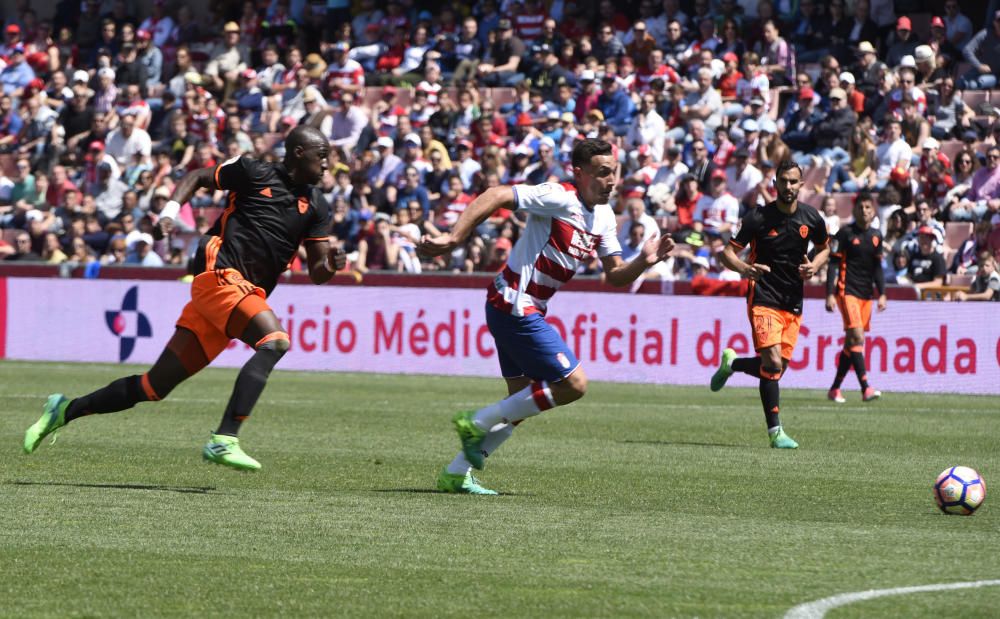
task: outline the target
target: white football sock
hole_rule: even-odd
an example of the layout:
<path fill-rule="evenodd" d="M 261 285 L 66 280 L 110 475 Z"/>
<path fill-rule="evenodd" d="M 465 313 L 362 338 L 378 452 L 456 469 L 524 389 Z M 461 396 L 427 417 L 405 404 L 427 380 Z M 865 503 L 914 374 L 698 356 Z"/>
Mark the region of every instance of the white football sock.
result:
<path fill-rule="evenodd" d="M 488 433 L 483 442 L 482 447 L 484 457 L 488 457 L 505 441 L 511 436 L 514 426 L 510 424 L 498 424 Z M 459 451 L 455 458 L 447 467 L 447 472 L 453 474 L 466 474 L 472 467 L 466 458 L 463 451 Z"/>
<path fill-rule="evenodd" d="M 532 383 L 527 387 L 500 401 L 483 408 L 476 412 L 472 420 L 480 429 L 487 430 L 498 424 L 518 421 L 538 414 L 555 406 L 555 402 L 547 382 L 539 381 Z"/>

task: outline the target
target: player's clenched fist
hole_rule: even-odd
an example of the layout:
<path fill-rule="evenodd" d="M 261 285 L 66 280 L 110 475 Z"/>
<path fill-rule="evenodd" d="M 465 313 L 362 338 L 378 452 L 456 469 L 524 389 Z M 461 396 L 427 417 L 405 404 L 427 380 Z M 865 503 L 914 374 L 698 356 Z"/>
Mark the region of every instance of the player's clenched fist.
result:
<path fill-rule="evenodd" d="M 329 269 L 334 272 L 342 270 L 346 267 L 347 257 L 346 253 L 338 246 L 335 246 L 330 248 L 327 258 Z"/>
<path fill-rule="evenodd" d="M 435 257 L 449 253 L 454 249 L 455 245 L 451 235 L 446 233 L 433 238 L 428 235 L 424 235 L 421 239 L 417 249 L 419 253 L 431 257 Z"/>

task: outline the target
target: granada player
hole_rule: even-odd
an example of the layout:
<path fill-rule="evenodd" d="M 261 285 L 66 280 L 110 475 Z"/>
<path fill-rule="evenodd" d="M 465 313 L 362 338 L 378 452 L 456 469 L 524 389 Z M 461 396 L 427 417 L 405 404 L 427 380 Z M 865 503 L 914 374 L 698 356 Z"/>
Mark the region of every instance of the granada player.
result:
<path fill-rule="evenodd" d="M 727 348 L 723 352 L 719 368 L 711 380 L 711 391 L 720 391 L 733 372 L 742 372 L 760 378 L 759 389 L 772 448 L 795 449 L 799 445 L 782 430 L 779 414 L 779 381 L 791 358 L 797 339 L 801 322 L 804 282 L 812 278 L 825 264 L 829 256 L 828 236 L 824 219 L 816 209 L 797 200 L 802 181 L 802 170 L 795 162 L 785 161 L 779 165 L 776 176 L 777 199 L 759 208 L 750 210 L 741 221 L 740 229 L 724 250 L 721 259 L 723 265 L 749 279 L 748 306 L 756 357 L 736 358 L 736 351 Z M 740 259 L 737 253 L 749 245 L 750 253 L 747 263 Z M 815 246 L 816 256 L 810 261 L 807 254 L 810 241 Z"/>
<path fill-rule="evenodd" d="M 179 384 L 205 367 L 236 337 L 256 350 L 241 370 L 220 424 L 202 451 L 205 460 L 244 470 L 258 470 L 262 465 L 243 451 L 236 435 L 264 389 L 268 375 L 289 348 L 289 339 L 266 300 L 301 244 L 305 243 L 310 279 L 316 284 L 326 283 L 345 264 L 346 255 L 328 245 L 332 211 L 315 185 L 328 168 L 329 142 L 317 129 L 300 125 L 286 137 L 286 155 L 283 164 L 270 164 L 243 157 L 233 158 L 216 167 L 191 172 L 180 181 L 157 223 L 157 234 L 169 233 L 181 204 L 189 200 L 198 188 L 229 190 L 228 207 L 202 239 L 193 266 L 201 272 L 193 279 L 190 302 L 185 306 L 165 349 L 148 373 L 121 378 L 90 394 L 71 400 L 60 394 L 50 395 L 39 420 L 25 432 L 23 451 L 32 454 L 44 437 L 79 417 L 123 411 L 141 402 L 162 400 Z"/>
<path fill-rule="evenodd" d="M 845 403 L 840 387 L 849 369 L 853 367 L 862 390 L 862 399 L 866 402 L 879 398 L 882 394 L 868 384 L 864 354 L 865 332 L 869 331 L 872 308 L 872 287 L 878 290 L 877 308 L 880 312 L 885 310 L 887 303 L 882 263 L 883 241 L 880 230 L 869 227 L 875 215 L 874 199 L 870 193 L 862 192 L 856 198 L 853 210 L 854 222 L 849 226 L 841 228 L 835 236 L 832 245 L 832 259 L 828 266 L 826 310 L 832 312 L 838 306 L 842 316 L 845 331 L 844 348 L 839 354 L 835 378 L 827 398 L 838 403 Z"/>
<path fill-rule="evenodd" d="M 452 419 L 463 448 L 451 463 L 439 473 L 437 488 L 447 492 L 475 494 L 497 494 L 479 484 L 470 469 L 483 469 L 485 459 L 505 441 L 519 422 L 556 406 L 568 404 L 584 396 L 588 380 L 575 355 L 556 330 L 544 320 L 548 301 L 595 251 L 600 259 L 609 284 L 627 287 L 647 269 L 665 258 L 674 245 L 668 235 L 645 243 L 638 258 L 625 264 L 617 236 L 615 214 L 607 203 L 618 179 L 618 164 L 611 145 L 603 140 L 587 139 L 577 143 L 572 152 L 574 183 L 565 185 L 553 183 L 493 187 L 478 197 L 462 214 L 449 235 L 422 238 L 419 251 L 432 256 L 447 254 L 465 242 L 475 228 L 500 208 L 521 210 L 528 215 L 525 230 L 515 245 L 505 266 L 489 287 L 485 309 L 487 324 L 495 342 L 502 376 L 506 381 L 509 397 L 475 411 L 460 412 Z"/>

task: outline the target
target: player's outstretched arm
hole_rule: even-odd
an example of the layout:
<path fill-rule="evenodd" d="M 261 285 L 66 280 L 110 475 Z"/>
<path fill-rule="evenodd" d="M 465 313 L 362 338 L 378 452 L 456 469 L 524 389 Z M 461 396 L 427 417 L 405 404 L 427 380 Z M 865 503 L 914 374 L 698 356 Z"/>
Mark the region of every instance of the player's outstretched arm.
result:
<path fill-rule="evenodd" d="M 488 190 L 476 198 L 462 213 L 450 232 L 432 238 L 425 234 L 417 248 L 420 253 L 432 257 L 446 254 L 465 242 L 476 227 L 501 208 L 512 208 L 514 204 L 514 190 L 508 186 L 498 186 Z"/>
<path fill-rule="evenodd" d="M 606 276 L 606 281 L 613 286 L 622 287 L 629 285 L 637 279 L 649 268 L 667 257 L 674 248 L 674 240 L 666 235 L 646 241 L 640 254 L 630 262 L 624 263 L 618 255 L 604 257 L 602 261 Z"/>
<path fill-rule="evenodd" d="M 305 244 L 309 277 L 313 283 L 319 285 L 327 282 L 334 276 L 336 272 L 343 269 L 346 265 L 346 253 L 338 246 L 331 246 L 329 240 L 314 239 L 306 242 Z"/>
<path fill-rule="evenodd" d="M 153 229 L 153 237 L 158 240 L 173 230 L 175 221 L 181 205 L 189 201 L 198 189 L 214 189 L 214 168 L 203 168 L 187 174 L 177 183 L 172 198 L 164 207 L 159 219 Z"/>

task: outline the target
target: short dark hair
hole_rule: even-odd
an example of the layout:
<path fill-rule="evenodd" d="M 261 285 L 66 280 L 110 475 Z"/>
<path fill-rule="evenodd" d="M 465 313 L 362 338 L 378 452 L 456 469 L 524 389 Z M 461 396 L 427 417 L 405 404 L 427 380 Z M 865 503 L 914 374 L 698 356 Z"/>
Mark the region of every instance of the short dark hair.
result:
<path fill-rule="evenodd" d="M 871 192 L 867 190 L 863 190 L 857 194 L 854 203 L 854 207 L 866 201 L 875 202 L 875 199 Z"/>
<path fill-rule="evenodd" d="M 776 177 L 780 177 L 783 173 L 789 170 L 794 169 L 798 170 L 801 177 L 802 173 L 802 168 L 794 161 L 790 159 L 786 159 L 779 164 L 777 168 Z"/>
<path fill-rule="evenodd" d="M 573 148 L 572 155 L 572 167 L 581 167 L 589 163 L 594 156 L 605 155 L 609 155 L 613 153 L 612 145 L 604 140 L 588 138 L 580 142 Z"/>

